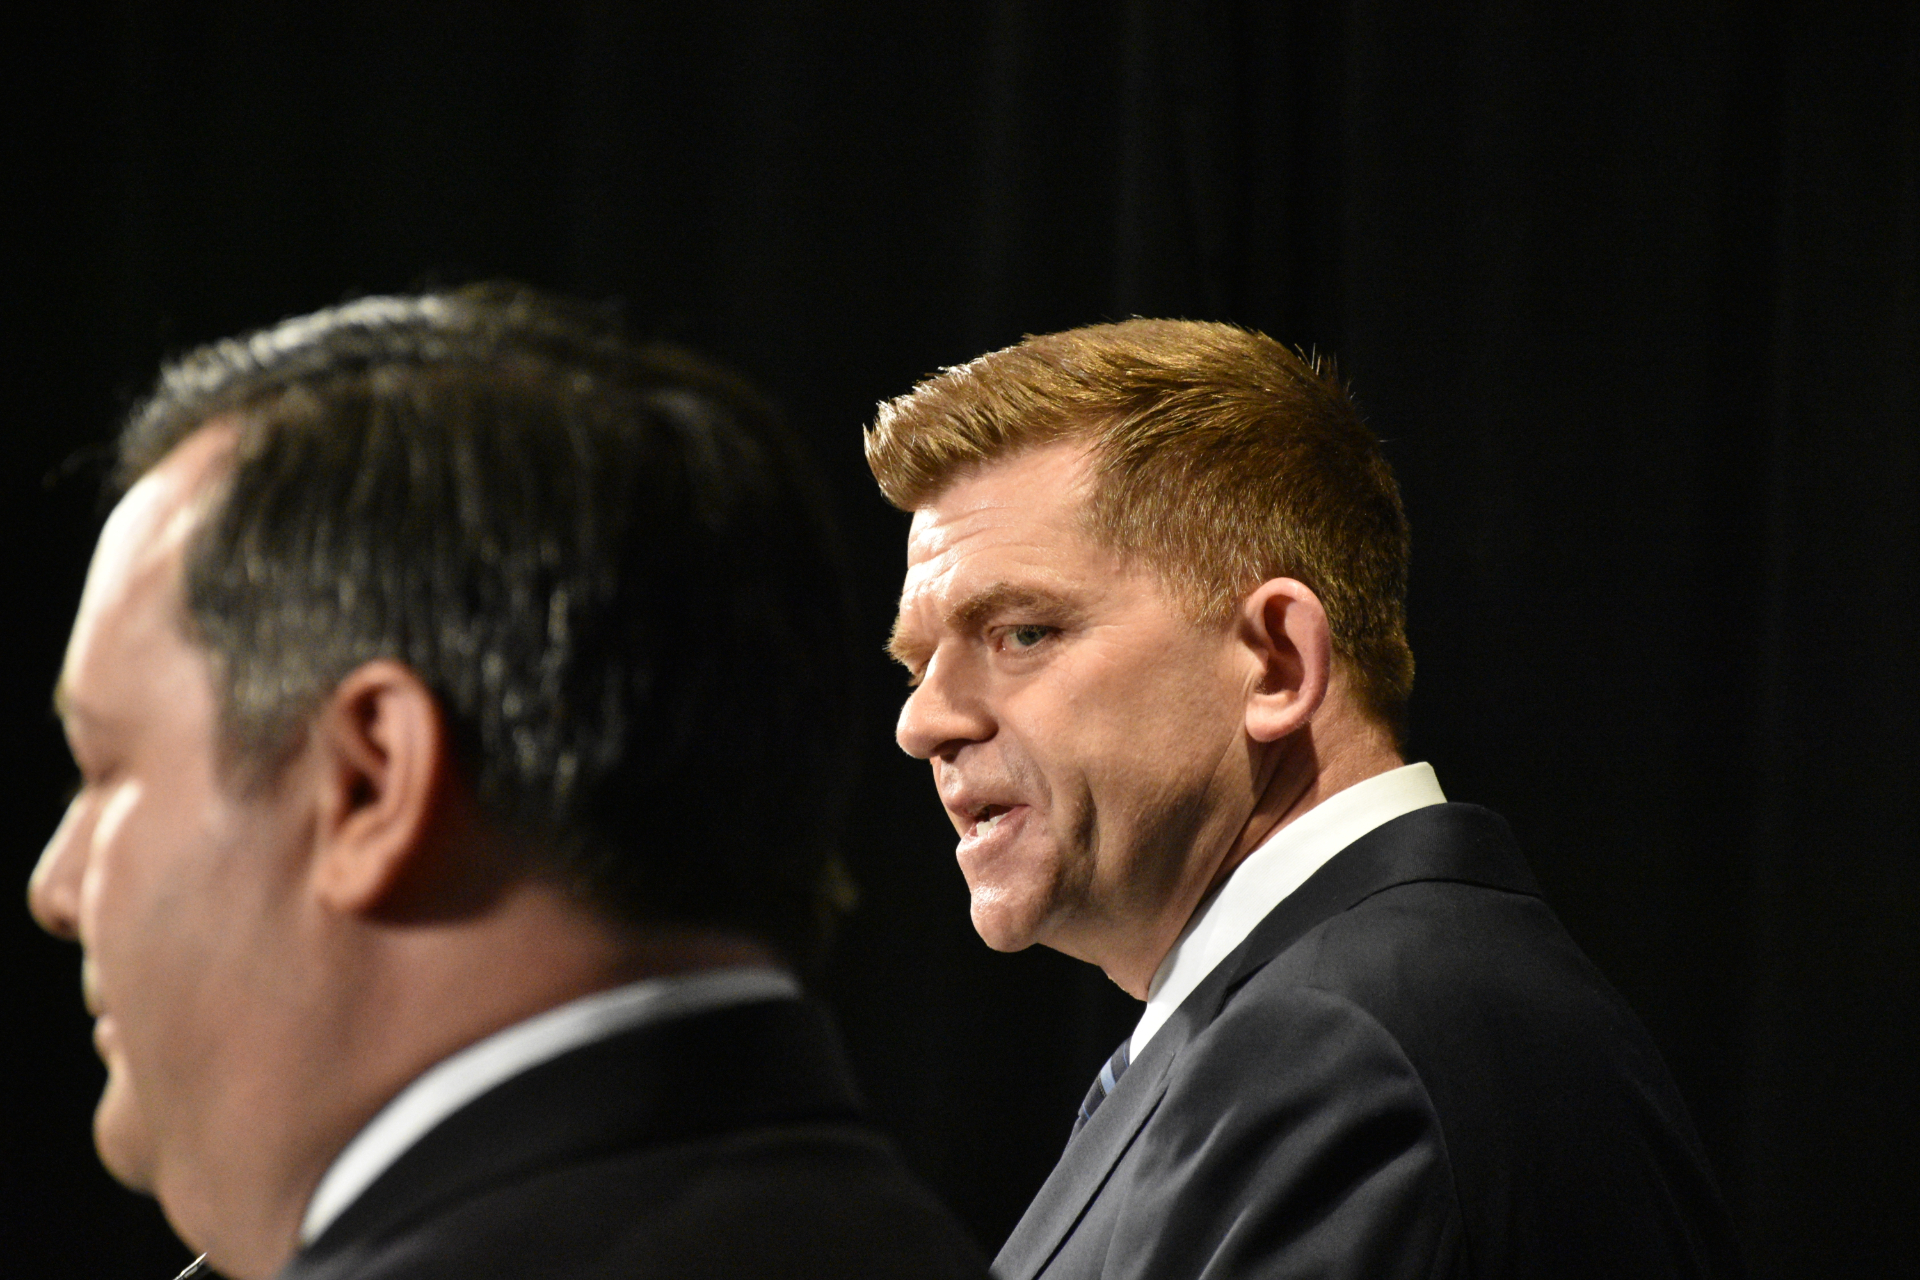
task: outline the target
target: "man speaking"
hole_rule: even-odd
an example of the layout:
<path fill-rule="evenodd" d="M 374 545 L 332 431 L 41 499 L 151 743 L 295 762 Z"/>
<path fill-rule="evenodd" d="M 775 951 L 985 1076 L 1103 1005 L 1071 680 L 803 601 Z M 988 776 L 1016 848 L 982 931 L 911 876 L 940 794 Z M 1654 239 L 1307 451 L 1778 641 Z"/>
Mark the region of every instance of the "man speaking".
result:
<path fill-rule="evenodd" d="M 96 1146 L 119 1180 L 156 1195 L 180 1236 L 233 1278 L 982 1276 L 965 1238 L 861 1122 L 835 1039 L 791 974 L 816 946 L 829 902 L 843 640 L 831 551 L 766 409 L 729 377 L 674 351 L 637 346 L 594 311 L 509 287 L 360 301 L 196 351 L 169 368 L 120 440 L 121 496 L 92 562 L 55 696 L 82 782 L 29 887 L 37 920 L 84 947 L 83 982 L 109 1078 L 95 1117 Z"/>
<path fill-rule="evenodd" d="M 1092 1084 L 1062 1158 L 994 1263 L 1001 1279 L 1237 1277 L 1661 1277 L 1729 1275 L 1735 1269 L 1723 1213 L 1683 1105 L 1649 1037 L 1549 912 L 1500 817 L 1445 801 L 1431 767 L 1403 763 L 1399 748 L 1413 670 L 1403 623 L 1409 535 L 1394 480 L 1376 442 L 1335 380 L 1265 337 L 1220 324 L 1136 321 L 1035 338 L 942 373 L 881 408 L 866 446 L 886 498 L 914 515 L 892 649 L 914 682 L 896 734 L 906 752 L 927 760 L 952 822 L 978 933 L 1000 951 L 1041 943 L 1096 965 L 1146 1006 L 1137 1027 Z"/>

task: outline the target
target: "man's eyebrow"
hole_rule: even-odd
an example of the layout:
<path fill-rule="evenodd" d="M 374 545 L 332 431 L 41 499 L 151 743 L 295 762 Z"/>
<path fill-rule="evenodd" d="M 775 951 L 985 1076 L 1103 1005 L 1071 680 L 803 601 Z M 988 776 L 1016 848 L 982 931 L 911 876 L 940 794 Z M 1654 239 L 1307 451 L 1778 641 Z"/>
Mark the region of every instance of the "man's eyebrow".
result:
<path fill-rule="evenodd" d="M 959 601 L 947 611 L 943 620 L 948 629 L 963 632 L 976 630 L 992 618 L 1003 614 L 1030 612 L 1044 614 L 1049 621 L 1061 624 L 1080 612 L 1064 594 L 1033 585 L 1001 581 L 991 584 Z M 914 658 L 921 656 L 929 646 L 909 632 L 903 612 L 896 616 L 887 648 L 890 655 L 904 666 L 912 667 Z"/>
<path fill-rule="evenodd" d="M 904 611 L 896 614 L 886 648 L 890 657 L 899 664 L 910 668 L 914 667 L 914 660 L 926 647 L 923 642 L 910 638 L 906 633 Z"/>

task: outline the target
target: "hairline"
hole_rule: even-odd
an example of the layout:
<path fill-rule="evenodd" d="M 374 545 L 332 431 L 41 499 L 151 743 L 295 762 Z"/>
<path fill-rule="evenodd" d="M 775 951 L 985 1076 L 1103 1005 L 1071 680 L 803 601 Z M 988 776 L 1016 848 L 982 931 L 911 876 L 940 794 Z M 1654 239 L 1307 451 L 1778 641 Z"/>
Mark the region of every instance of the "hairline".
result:
<path fill-rule="evenodd" d="M 1096 512 L 1102 498 L 1120 494 L 1115 469 L 1117 450 L 1109 443 L 1118 415 L 1050 414 L 1044 427 L 1028 437 L 999 444 L 945 468 L 925 489 L 910 496 L 912 514 L 928 509 L 959 484 L 1048 448 L 1078 447 L 1087 468 L 1086 486 L 1076 502 L 1073 523 L 1081 534 L 1118 559 L 1123 567 L 1136 567 L 1150 574 L 1184 623 L 1202 628 L 1224 625 L 1248 597 L 1270 578 L 1230 585 L 1197 565 L 1177 562 L 1150 544 L 1129 547 Z M 1356 662 L 1343 637 L 1330 636 L 1334 670 L 1352 676 Z M 1393 717 L 1377 712 L 1357 698 L 1354 703 L 1364 718 L 1399 736 Z M 885 650 L 895 661 L 907 666 L 895 648 L 900 616 L 898 612 Z M 1282 573 L 1277 576 L 1299 582 L 1318 597 L 1318 590 L 1295 574 Z"/>
<path fill-rule="evenodd" d="M 215 777 L 236 796 L 255 797 L 279 783 L 300 751 L 329 690 L 317 688 L 283 704 L 284 715 L 250 732 L 238 713 L 237 686 L 227 670 L 224 657 L 198 623 L 191 603 L 190 578 L 210 553 L 210 538 L 232 501 L 240 457 L 250 435 L 265 429 L 255 411 L 259 397 L 183 419 L 168 431 L 169 444 L 140 471 L 124 478 L 124 488 L 129 490 L 204 431 L 226 431 L 230 438 L 213 454 L 192 493 L 184 498 L 192 519 L 181 540 L 168 603 L 170 621 L 180 638 L 203 659 L 215 699 Z"/>
<path fill-rule="evenodd" d="M 1196 582 L 1213 579 L 1204 566 L 1178 562 L 1149 543 L 1130 546 L 1098 511 L 1104 501 L 1117 503 L 1122 497 L 1117 471 L 1118 451 L 1110 442 L 1121 415 L 1094 416 L 1062 412 L 1048 415 L 1045 425 L 1031 435 L 954 462 L 925 487 L 907 496 L 910 514 L 926 510 L 961 483 L 1044 450 L 1058 448 L 1077 448 L 1086 470 L 1084 487 L 1075 504 L 1073 524 L 1078 532 L 1129 567 L 1138 567 L 1150 573 L 1189 622 L 1202 626 L 1222 623 L 1264 580 L 1196 587 L 1181 580 L 1184 574 Z"/>

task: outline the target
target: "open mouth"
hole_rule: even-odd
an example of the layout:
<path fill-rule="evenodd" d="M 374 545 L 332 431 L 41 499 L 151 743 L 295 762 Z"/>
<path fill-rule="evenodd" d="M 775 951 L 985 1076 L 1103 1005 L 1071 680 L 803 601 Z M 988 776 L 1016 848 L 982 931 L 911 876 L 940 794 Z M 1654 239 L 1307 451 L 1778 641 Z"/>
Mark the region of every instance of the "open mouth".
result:
<path fill-rule="evenodd" d="M 976 837 L 982 837 L 991 834 L 1005 815 L 1011 811 L 1011 806 L 990 804 L 982 808 L 976 815 L 970 834 Z"/>

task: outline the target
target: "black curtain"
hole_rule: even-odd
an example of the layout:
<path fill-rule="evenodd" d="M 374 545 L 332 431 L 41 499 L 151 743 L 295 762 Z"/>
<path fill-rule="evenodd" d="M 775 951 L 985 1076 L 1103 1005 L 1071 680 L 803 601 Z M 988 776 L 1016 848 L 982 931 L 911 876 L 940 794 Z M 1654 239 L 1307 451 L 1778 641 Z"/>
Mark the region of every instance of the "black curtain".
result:
<path fill-rule="evenodd" d="M 749 371 L 782 401 L 821 457 L 853 535 L 868 630 L 869 753 L 848 850 L 865 892 L 825 981 L 880 1119 L 988 1244 L 997 1244 L 1056 1155 L 1085 1082 L 1131 1022 L 1130 1004 L 1097 973 L 1047 953 L 994 956 L 972 937 L 945 823 L 922 771 L 888 741 L 899 684 L 880 658 L 905 525 L 869 491 L 857 435 L 874 402 L 933 370 L 1029 333 L 1140 313 L 1232 319 L 1337 355 L 1400 472 L 1416 531 L 1414 754 L 1434 761 L 1448 793 L 1507 813 L 1568 926 L 1646 1018 L 1696 1112 L 1759 1276 L 1872 1275 L 1903 1269 L 1916 1204 L 1916 803 L 1908 737 L 1919 715 L 1920 8 L 1911 4 L 1519 3 L 939 0 L 891 7 L 714 0 L 699 6 L 119 1 L 41 11 L 9 48 L 12 335 L 4 470 L 11 664 L 6 772 L 22 882 L 70 778 L 47 699 L 97 519 L 90 454 L 165 352 L 363 292 L 503 275 L 625 301 L 643 327 L 699 345 Z M 19 910 L 2 926 L 13 1005 L 3 1255 L 18 1272 L 160 1278 L 179 1262 L 156 1214 L 96 1171 L 85 1133 L 98 1083 L 70 949 L 38 935 Z"/>

